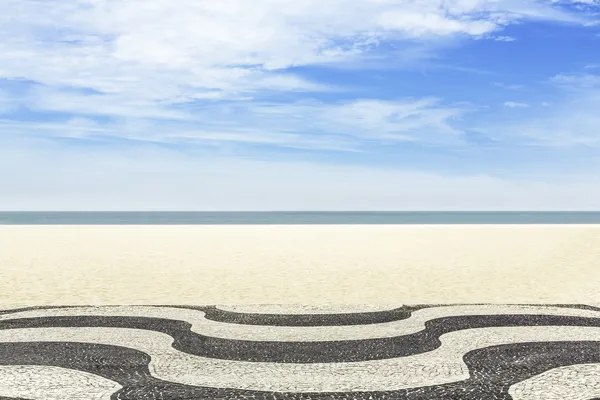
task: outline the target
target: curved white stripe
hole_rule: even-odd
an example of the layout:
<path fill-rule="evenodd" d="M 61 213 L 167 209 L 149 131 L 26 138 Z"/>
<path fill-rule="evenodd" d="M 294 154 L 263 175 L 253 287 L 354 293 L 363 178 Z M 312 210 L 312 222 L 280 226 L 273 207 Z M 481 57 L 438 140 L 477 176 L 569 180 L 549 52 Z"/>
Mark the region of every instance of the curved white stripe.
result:
<path fill-rule="evenodd" d="M 168 335 L 152 331 L 118 328 L 50 328 L 10 329 L 0 331 L 0 342 L 22 342 L 37 341 L 94 343 L 126 347 L 143 351 L 151 357 L 149 368 L 152 375 L 160 379 L 189 385 L 267 391 L 312 392 L 332 392 L 357 390 L 366 391 L 384 391 L 448 383 L 466 379 L 470 375 L 463 361 L 463 355 L 470 351 L 490 346 L 523 342 L 572 341 L 600 341 L 600 328 L 590 327 L 546 327 L 515 327 L 483 328 L 452 332 L 441 336 L 441 347 L 430 352 L 392 359 L 339 363 L 315 363 L 303 364 L 235 361 L 207 358 L 180 352 L 172 347 L 173 339 Z"/>
<path fill-rule="evenodd" d="M 312 306 L 306 305 L 217 305 L 216 308 L 225 311 L 240 313 L 257 314 L 286 314 L 290 315 L 305 314 L 337 314 L 360 313 L 367 313 L 393 310 L 402 307 L 401 303 L 396 305 L 316 305 Z"/>
<path fill-rule="evenodd" d="M 118 383 L 90 373 L 74 370 L 51 366 L 40 366 L 19 365 L 15 366 L 0 366 L 0 396 L 37 400 L 111 400 L 111 395 L 123 387 Z"/>
<path fill-rule="evenodd" d="M 511 386 L 509 393 L 513 400 L 587 400 L 600 397 L 600 364 L 581 364 L 556 368 Z"/>
<path fill-rule="evenodd" d="M 60 316 L 104 316 L 149 317 L 186 321 L 192 325 L 192 331 L 205 336 L 234 340 L 285 342 L 290 341 L 332 341 L 374 339 L 406 335 L 422 331 L 427 321 L 437 318 L 455 316 L 478 315 L 553 315 L 600 318 L 599 311 L 570 308 L 529 306 L 500 305 L 460 305 L 456 306 L 444 306 L 417 310 L 407 319 L 383 323 L 343 326 L 333 326 L 299 327 L 248 325 L 219 322 L 206 319 L 203 311 L 166 307 L 132 306 L 123 306 L 83 307 L 24 311 L 0 316 L 0 321 L 12 319 Z"/>

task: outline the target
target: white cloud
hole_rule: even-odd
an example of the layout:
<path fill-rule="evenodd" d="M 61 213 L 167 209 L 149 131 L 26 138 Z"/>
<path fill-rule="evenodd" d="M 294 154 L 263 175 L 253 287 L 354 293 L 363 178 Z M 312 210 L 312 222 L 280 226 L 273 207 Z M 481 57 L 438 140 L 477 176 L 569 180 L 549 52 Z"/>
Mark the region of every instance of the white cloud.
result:
<path fill-rule="evenodd" d="M 11 112 L 14 110 L 17 105 L 16 100 L 11 94 L 4 90 L 0 89 L 0 115 Z"/>
<path fill-rule="evenodd" d="M 577 4 L 596 5 L 600 5 L 600 1 L 596 0 L 568 0 L 569 2 Z M 557 0 L 553 0 L 555 1 Z"/>
<path fill-rule="evenodd" d="M 63 90 L 43 87 L 35 88 L 29 92 L 27 97 L 21 101 L 30 109 L 36 111 L 50 111 L 68 113 L 78 115 L 90 115 L 119 117 L 169 119 L 184 119 L 189 117 L 181 111 L 174 110 L 143 98 L 138 99 L 122 94 L 92 94 L 69 90 Z"/>
<path fill-rule="evenodd" d="M 571 89 L 587 89 L 596 87 L 600 87 L 600 75 L 586 74 L 560 74 L 553 77 L 550 81 L 555 84 L 564 88 Z"/>
<path fill-rule="evenodd" d="M 126 102 L 133 98 L 174 103 L 215 96 L 227 97 L 260 90 L 321 90 L 318 84 L 275 71 L 291 67 L 323 63 L 350 62 L 358 59 L 385 40 L 420 39 L 461 34 L 478 37 L 499 30 L 506 25 L 524 18 L 537 18 L 583 22 L 580 18 L 534 1 L 525 2 L 476 0 L 332 0 L 325 2 L 317 0 L 257 0 L 250 3 L 245 0 L 210 1 L 182 0 L 176 2 L 163 0 L 56 0 L 48 3 L 31 0 L 4 0 L 0 20 L 0 77 L 21 78 L 52 86 L 71 86 L 89 88 L 101 93 L 117 95 Z"/>
<path fill-rule="evenodd" d="M 279 138 L 283 145 L 287 138 L 302 138 L 315 141 L 313 137 L 334 139 L 337 144 L 342 137 L 347 141 L 354 141 L 356 147 L 363 140 L 415 141 L 428 142 L 454 142 L 462 132 L 452 126 L 452 121 L 468 110 L 461 107 L 443 104 L 438 99 L 426 98 L 389 101 L 370 99 L 359 99 L 345 102 L 327 103 L 313 101 L 284 104 L 255 102 L 251 104 L 242 103 L 238 104 L 232 103 L 225 107 L 219 104 L 196 111 L 195 115 L 200 120 L 206 120 L 210 118 L 210 122 L 190 131 L 186 137 L 207 138 L 207 132 L 222 132 L 210 135 L 216 140 L 221 135 L 232 140 L 236 139 L 240 141 L 249 140 L 254 136 L 263 136 L 267 133 Z M 232 121 L 231 115 L 237 117 Z M 232 134 L 226 135 L 226 131 Z"/>
<path fill-rule="evenodd" d="M 600 96 L 596 94 L 588 94 L 579 98 L 570 100 L 558 106 L 554 106 L 551 114 L 544 113 L 539 115 L 531 116 L 525 121 L 521 122 L 517 126 L 505 127 L 511 131 L 516 132 L 521 136 L 521 140 L 529 143 L 547 146 L 564 147 L 583 146 L 593 148 L 600 148 L 600 117 L 598 113 L 600 106 Z"/>
<path fill-rule="evenodd" d="M 316 210 L 515 210 L 597 209 L 600 198 L 600 182 L 597 176 L 557 178 L 550 182 L 542 178 L 518 179 L 505 179 L 479 174 L 456 176 L 385 169 L 290 162 L 266 162 L 228 158 L 184 156 L 180 153 L 148 147 L 129 151 L 110 149 L 69 149 L 38 141 L 23 143 L 3 143 L 0 147 L 0 209 L 7 210 Z"/>
<path fill-rule="evenodd" d="M 526 108 L 530 107 L 530 105 L 526 103 L 516 102 L 510 101 L 508 101 L 504 103 L 504 106 L 510 108 Z"/>
<path fill-rule="evenodd" d="M 446 141 L 454 139 L 461 131 L 452 127 L 452 120 L 459 117 L 465 110 L 460 108 L 440 104 L 439 100 L 432 98 L 427 98 L 414 101 L 395 102 L 375 100 L 359 100 L 327 108 L 324 113 L 325 121 L 332 123 L 331 130 L 335 126 L 345 126 L 348 130 L 359 129 L 363 137 L 408 140 L 429 141 L 433 140 Z"/>
<path fill-rule="evenodd" d="M 528 145 L 563 148 L 582 147 L 593 149 L 600 148 L 600 95 L 600 80 L 590 74 L 574 75 L 560 74 L 550 80 L 560 88 L 565 89 L 561 96 L 552 101 L 552 113 L 548 112 L 547 108 L 551 104 L 547 102 L 542 103 L 543 109 L 532 109 L 519 119 L 508 121 L 488 121 L 486 126 L 479 126 L 480 130 L 500 141 Z"/>
<path fill-rule="evenodd" d="M 166 125 L 139 119 L 131 119 L 102 124 L 86 118 L 70 118 L 65 121 L 57 122 L 18 122 L 6 120 L 0 120 L 0 132 L 9 132 L 13 135 L 35 138 L 74 138 L 82 140 L 97 140 L 124 139 L 142 144 L 180 144 L 204 146 L 209 146 L 217 153 L 231 144 L 243 144 L 266 145 L 291 148 L 353 152 L 359 151 L 359 144 L 350 137 L 344 137 L 336 135 L 313 135 L 282 131 L 275 129 L 268 130 L 262 129 L 258 126 L 247 127 L 230 125 L 221 127 L 216 123 L 212 125 L 199 127 L 190 125 L 182 125 L 170 123 Z"/>
<path fill-rule="evenodd" d="M 509 36 L 498 36 L 493 38 L 495 39 L 493 40 L 507 42 L 512 42 L 517 40 L 516 38 Z"/>
<path fill-rule="evenodd" d="M 270 104 L 259 99 L 272 92 L 322 92 L 340 89 L 295 75 L 286 69 L 293 67 L 327 64 L 349 66 L 378 54 L 377 49 L 381 43 L 402 42 L 419 49 L 420 44 L 445 43 L 436 39 L 454 37 L 490 38 L 508 25 L 529 18 L 584 23 L 586 19 L 539 1 L 484 0 L 255 0 L 198 1 L 194 0 L 57 0 L 50 2 L 31 0 L 3 0 L 0 18 L 0 79 L 19 79 L 33 83 L 33 89 L 17 99 L 0 100 L 0 112 L 16 105 L 35 111 L 60 113 L 66 121 L 41 124 L 13 123 L 11 132 L 39 132 L 61 136 L 111 136 L 150 141 L 218 141 L 236 143 L 268 143 L 280 146 L 357 150 L 356 140 L 418 140 L 428 142 L 455 140 L 462 132 L 452 123 L 466 111 L 462 108 L 430 99 L 387 101 L 370 99 L 341 103 L 292 103 Z M 109 122 L 73 125 L 73 121 L 93 120 L 108 117 Z"/>
<path fill-rule="evenodd" d="M 473 36 L 479 36 L 493 31 L 498 28 L 498 22 L 494 20 L 460 19 L 454 19 L 440 13 L 436 13 L 432 7 L 424 13 L 421 8 L 414 11 L 409 9 L 399 10 L 391 10 L 381 14 L 379 20 L 382 26 L 387 28 L 396 30 L 408 36 L 417 37 L 428 35 L 442 35 L 442 36 L 462 33 Z M 437 5 L 433 2 L 429 2 L 433 6 Z"/>
<path fill-rule="evenodd" d="M 143 107 L 125 109 L 124 114 L 136 115 L 137 118 L 122 118 L 115 121 L 89 124 L 90 119 L 70 118 L 65 122 L 41 123 L 0 121 L 0 130 L 31 136 L 77 137 L 81 138 L 112 137 L 141 141 L 180 143 L 204 143 L 209 142 L 263 144 L 286 147 L 351 151 L 358 151 L 365 140 L 440 142 L 457 142 L 462 132 L 453 126 L 453 121 L 469 110 L 463 107 L 444 104 L 436 98 L 388 101 L 365 99 L 344 102 L 328 103 L 313 101 L 282 104 L 261 102 L 220 102 L 181 109 L 176 113 L 164 115 L 164 120 L 148 120 L 142 117 L 153 110 Z M 59 96 L 42 97 L 44 104 L 51 103 L 51 108 L 57 110 L 76 110 L 81 114 L 92 113 L 110 115 L 123 110 L 113 108 L 110 104 L 98 103 L 96 108 L 82 108 L 75 99 Z"/>
<path fill-rule="evenodd" d="M 524 86 L 523 85 L 515 84 L 509 84 L 501 82 L 495 82 L 491 84 L 494 86 L 499 87 L 510 90 L 519 90 L 524 88 Z"/>

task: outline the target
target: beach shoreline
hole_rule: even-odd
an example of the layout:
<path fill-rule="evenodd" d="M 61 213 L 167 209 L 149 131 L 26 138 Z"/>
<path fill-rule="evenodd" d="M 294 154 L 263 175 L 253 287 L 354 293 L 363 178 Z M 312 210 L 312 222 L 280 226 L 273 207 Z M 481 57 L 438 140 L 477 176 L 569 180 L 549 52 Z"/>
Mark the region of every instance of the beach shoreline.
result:
<path fill-rule="evenodd" d="M 246 304 L 420 304 L 473 303 L 600 304 L 600 225 L 432 225 L 68 225 L 0 225 L 0 308 L 52 305 L 159 304 L 167 305 Z"/>

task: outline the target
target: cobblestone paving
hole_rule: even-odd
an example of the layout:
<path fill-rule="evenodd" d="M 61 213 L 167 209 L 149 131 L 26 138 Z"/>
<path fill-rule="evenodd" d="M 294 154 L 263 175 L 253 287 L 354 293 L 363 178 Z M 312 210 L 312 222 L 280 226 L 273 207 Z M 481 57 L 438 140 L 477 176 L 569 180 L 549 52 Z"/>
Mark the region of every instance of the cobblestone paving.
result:
<path fill-rule="evenodd" d="M 0 311 L 0 399 L 81 400 L 97 399 L 148 400 L 252 399 L 259 400 L 313 399 L 326 400 L 442 399 L 589 400 L 600 397 L 600 310 L 585 306 L 535 306 L 455 305 L 451 306 L 404 306 L 395 308 L 342 311 L 337 307 L 328 315 L 321 308 L 313 315 L 308 308 L 265 307 L 266 315 L 258 307 L 249 312 L 242 307 L 103 307 L 37 308 Z M 257 341 L 263 328 L 272 329 L 268 334 L 279 341 Z M 323 335 L 322 329 L 331 330 L 330 340 L 312 340 Z M 298 340 L 288 337 L 297 329 Z M 382 333 L 384 337 L 371 337 L 373 332 Z M 246 331 L 250 340 L 242 340 Z M 357 338 L 348 341 L 355 331 Z"/>

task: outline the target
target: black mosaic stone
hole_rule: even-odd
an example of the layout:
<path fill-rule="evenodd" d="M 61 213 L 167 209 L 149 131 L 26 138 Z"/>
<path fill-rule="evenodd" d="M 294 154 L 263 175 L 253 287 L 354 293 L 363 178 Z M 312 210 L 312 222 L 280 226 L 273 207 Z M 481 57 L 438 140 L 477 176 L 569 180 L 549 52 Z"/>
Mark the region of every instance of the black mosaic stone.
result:
<path fill-rule="evenodd" d="M 330 314 L 304 314 L 284 315 L 278 314 L 259 314 L 243 313 L 221 310 L 215 307 L 183 307 L 181 308 L 197 309 L 206 313 L 206 318 L 214 321 L 239 324 L 252 325 L 289 326 L 338 326 L 370 324 L 390 322 L 409 318 L 415 310 L 432 307 L 429 305 L 421 306 L 404 306 L 392 310 L 372 312 L 356 313 Z"/>

